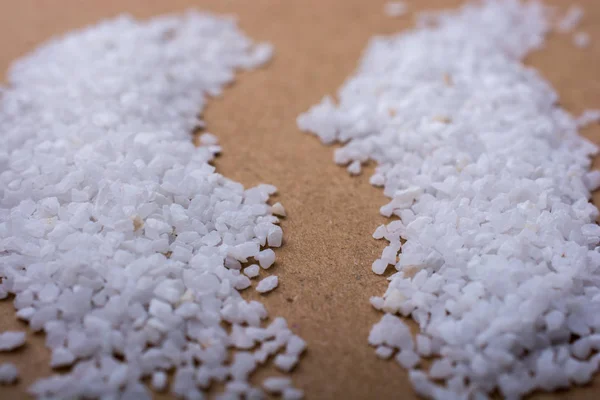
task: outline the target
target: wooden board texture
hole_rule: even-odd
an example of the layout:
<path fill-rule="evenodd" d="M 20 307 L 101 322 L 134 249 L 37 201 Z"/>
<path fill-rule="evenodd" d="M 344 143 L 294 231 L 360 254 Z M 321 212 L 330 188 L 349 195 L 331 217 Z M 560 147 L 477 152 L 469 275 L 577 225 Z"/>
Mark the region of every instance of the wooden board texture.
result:
<path fill-rule="evenodd" d="M 292 377 L 309 399 L 415 399 L 405 371 L 392 361 L 379 361 L 366 341 L 370 327 L 381 315 L 369 306 L 368 297 L 382 294 L 387 285 L 385 278 L 374 275 L 369 267 L 385 245 L 370 238 L 374 229 L 386 220 L 377 211 L 386 201 L 381 191 L 367 184 L 372 165 L 360 177 L 352 178 L 332 161 L 332 147 L 323 146 L 317 139 L 298 130 L 295 122 L 297 115 L 320 100 L 323 95 L 333 93 L 353 71 L 368 40 L 373 34 L 389 34 L 410 28 L 414 11 L 457 6 L 457 0 L 423 0 L 410 2 L 410 15 L 396 19 L 384 16 L 382 0 L 9 0 L 0 2 L 0 75 L 4 75 L 11 62 L 54 35 L 126 12 L 142 18 L 192 7 L 222 13 L 236 14 L 243 30 L 253 39 L 270 41 L 277 48 L 274 60 L 264 69 L 239 74 L 236 82 L 219 98 L 211 100 L 204 114 L 209 131 L 218 136 L 224 149 L 216 164 L 219 172 L 248 186 L 263 182 L 275 184 L 281 193 L 277 198 L 288 210 L 288 218 L 282 223 L 286 242 L 277 252 L 275 272 L 280 278 L 280 288 L 264 297 L 247 290 L 246 298 L 262 298 L 271 316 L 285 316 L 294 331 L 308 341 L 309 348 Z M 591 46 L 584 50 L 574 47 L 571 35 L 551 35 L 545 49 L 528 57 L 527 63 L 539 69 L 561 94 L 561 104 L 576 114 L 586 108 L 600 108 L 600 2 L 593 0 L 577 0 L 587 13 L 580 28 L 592 36 Z M 26 388 L 36 379 L 51 374 L 43 334 L 31 334 L 26 325 L 16 320 L 11 300 L 0 303 L 0 330 L 13 329 L 28 330 L 28 340 L 25 348 L 13 353 L 0 353 L 0 362 L 15 362 L 23 376 L 17 386 L 0 388 L 0 399 L 26 398 Z M 552 394 L 535 394 L 532 398 L 559 399 L 596 399 L 600 397 L 600 376 L 589 386 Z M 593 126 L 582 132 L 600 144 L 600 126 Z M 258 383 L 273 370 L 261 370 L 252 377 Z M 553 4 L 563 10 L 571 1 L 553 0 Z"/>

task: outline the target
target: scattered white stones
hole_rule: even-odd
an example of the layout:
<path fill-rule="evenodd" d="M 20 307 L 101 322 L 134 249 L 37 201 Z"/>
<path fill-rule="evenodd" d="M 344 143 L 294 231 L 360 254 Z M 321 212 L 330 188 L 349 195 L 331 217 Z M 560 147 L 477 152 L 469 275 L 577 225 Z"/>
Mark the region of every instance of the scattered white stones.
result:
<path fill-rule="evenodd" d="M 277 318 L 266 329 L 260 326 L 268 314 L 260 302 L 243 300 L 238 291 L 251 286 L 248 275 L 257 274 L 257 266 L 240 269 L 252 257 L 265 269 L 273 265 L 275 253 L 263 247 L 280 247 L 283 234 L 273 213 L 285 215 L 282 205 L 268 206 L 267 201 L 277 188 L 267 184 L 248 189 L 216 173 L 208 162 L 221 150 L 214 135 L 206 133 L 199 137 L 200 147 L 194 147 L 189 133 L 205 124 L 197 117 L 209 95 L 219 95 L 223 86 L 233 80 L 235 69 L 257 67 L 271 58 L 271 45 L 255 45 L 237 29 L 233 20 L 191 12 L 181 16 L 163 16 L 141 24 L 126 15 L 54 40 L 14 64 L 0 100 L 0 248 L 0 299 L 12 292 L 18 317 L 46 334 L 46 345 L 52 350 L 51 367 L 73 366 L 69 372 L 37 381 L 29 392 L 38 398 L 151 398 L 141 379 L 149 378 L 152 387 L 159 391 L 168 389 L 165 371 L 174 371 L 171 393 L 197 399 L 214 383 L 224 382 L 225 398 L 261 398 L 261 390 L 250 386 L 246 380 L 264 354 L 275 356 L 289 345 L 297 352 L 298 342 L 283 320 Z M 0 337 L 0 350 L 10 350 L 24 344 L 24 332 L 5 332 Z M 258 285 L 271 291 L 278 283 L 275 276 Z M 289 386 L 282 395 L 293 398 L 295 392 Z M 9 366 L 3 378 L 10 381 Z"/>
<path fill-rule="evenodd" d="M 24 345 L 26 341 L 26 336 L 25 332 L 19 331 L 7 331 L 0 333 L 0 351 L 11 351 L 16 349 Z"/>
<path fill-rule="evenodd" d="M 595 339 L 600 333 L 600 229 L 595 222 L 599 212 L 590 202 L 590 190 L 600 187 L 600 173 L 588 171 L 597 147 L 577 134 L 577 128 L 599 118 L 592 110 L 576 120 L 558 105 L 558 96 L 541 76 L 520 62 L 527 53 L 542 46 L 545 34 L 550 28 L 547 9 L 539 2 L 491 0 L 465 6 L 460 11 L 420 16 L 417 28 L 409 33 L 372 40 L 357 71 L 339 91 L 337 104 L 330 96 L 297 119 L 300 128 L 314 133 L 325 143 L 342 142 L 343 146 L 335 151 L 335 163 L 353 166 L 371 159 L 379 163 L 370 183 L 382 187 L 390 202 L 379 209 L 383 215 L 400 219 L 378 228 L 372 237 L 390 242 L 372 268 L 379 275 L 391 264 L 396 270 L 383 297 L 371 297 L 371 305 L 387 313 L 372 329 L 368 339 L 379 357 L 388 358 L 397 350 L 396 361 L 410 370 L 409 377 L 417 393 L 427 398 L 485 398 L 496 389 L 506 398 L 519 398 L 534 390 L 553 390 L 587 382 L 598 368 L 600 343 Z M 573 6 L 557 28 L 563 32 L 571 32 L 581 19 L 582 9 Z M 407 325 L 393 313 L 412 317 L 420 329 L 415 341 Z M 429 371 L 422 371 L 421 357 L 433 356 L 435 361 Z"/>

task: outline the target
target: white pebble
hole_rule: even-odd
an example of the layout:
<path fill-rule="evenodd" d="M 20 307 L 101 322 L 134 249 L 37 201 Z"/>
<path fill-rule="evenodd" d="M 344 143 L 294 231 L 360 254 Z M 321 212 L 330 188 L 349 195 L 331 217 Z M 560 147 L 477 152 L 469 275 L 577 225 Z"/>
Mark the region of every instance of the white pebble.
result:
<path fill-rule="evenodd" d="M 274 251 L 270 249 L 267 249 L 262 251 L 255 257 L 259 264 L 263 269 L 269 269 L 273 264 L 275 260 L 275 255 Z"/>
<path fill-rule="evenodd" d="M 262 279 L 258 284 L 257 283 L 256 290 L 260 293 L 266 293 L 271 291 L 275 289 L 278 285 L 278 277 L 274 275 Z"/>
<path fill-rule="evenodd" d="M 421 356 L 425 357 L 429 357 L 431 354 L 432 349 L 431 348 L 431 342 L 430 338 L 424 335 L 420 334 L 419 333 L 416 337 L 416 345 L 417 351 Z"/>
<path fill-rule="evenodd" d="M 2 363 L 0 366 L 0 384 L 5 385 L 12 384 L 16 382 L 19 376 L 18 370 L 14 364 L 10 363 Z"/>
<path fill-rule="evenodd" d="M 250 278 L 254 278 L 258 276 L 259 276 L 259 272 L 260 268 L 256 263 L 245 268 L 244 269 L 243 271 L 246 276 Z"/>
<path fill-rule="evenodd" d="M 373 307 L 378 310 L 380 310 L 383 308 L 384 304 L 384 299 L 381 297 L 374 296 L 370 297 L 370 302 Z"/>
<path fill-rule="evenodd" d="M 280 370 L 284 372 L 290 372 L 295 366 L 298 362 L 298 356 L 294 355 L 280 354 L 275 357 L 274 362 L 275 366 Z"/>
<path fill-rule="evenodd" d="M 562 33 L 566 33 L 571 31 L 578 26 L 582 19 L 584 14 L 584 10 L 579 6 L 575 5 L 571 5 L 568 9 L 566 13 L 559 21 L 557 26 L 557 30 Z"/>
<path fill-rule="evenodd" d="M 394 349 L 390 347 L 382 345 L 381 345 L 377 347 L 376 352 L 375 352 L 378 357 L 382 359 L 388 359 L 393 355 L 394 351 Z"/>
<path fill-rule="evenodd" d="M 389 264 L 385 261 L 381 259 L 378 259 L 373 262 L 372 267 L 372 271 L 376 274 L 380 275 L 384 274 Z"/>
<path fill-rule="evenodd" d="M 581 48 L 585 48 L 589 46 L 591 41 L 590 36 L 588 33 L 584 32 L 578 32 L 573 35 L 573 42 L 576 47 Z"/>
<path fill-rule="evenodd" d="M 350 164 L 347 168 L 348 172 L 352 175 L 359 175 L 361 171 L 361 165 L 360 161 L 356 160 L 351 163 Z"/>
<path fill-rule="evenodd" d="M 75 360 L 75 355 L 67 348 L 63 347 L 53 348 L 50 364 L 51 368 L 60 368 L 72 365 Z"/>
<path fill-rule="evenodd" d="M 489 0 L 470 3 L 456 10 L 421 14 L 414 29 L 393 36 L 372 38 L 354 75 L 332 96 L 327 96 L 296 119 L 298 127 L 319 137 L 324 144 L 340 143 L 334 152 L 334 162 L 342 166 L 376 161 L 376 171 L 369 182 L 382 188 L 388 204 L 373 204 L 385 216 L 395 220 L 376 229 L 372 237 L 390 242 L 379 257 L 373 257 L 371 269 L 382 275 L 389 263 L 398 271 L 389 277 L 386 292 L 369 300 L 374 307 L 387 313 L 372 328 L 367 341 L 381 354 L 387 348 L 400 350 L 395 359 L 408 370 L 416 393 L 428 398 L 486 398 L 497 389 L 507 398 L 521 398 L 538 389 L 553 390 L 589 380 L 587 358 L 596 351 L 593 336 L 600 328 L 596 305 L 600 299 L 597 283 L 600 279 L 600 232 L 597 207 L 590 203 L 591 192 L 600 186 L 600 173 L 590 172 L 591 160 L 598 152 L 598 146 L 578 134 L 578 128 L 599 120 L 599 110 L 589 110 L 577 118 L 561 107 L 558 94 L 541 75 L 521 62 L 528 54 L 544 47 L 545 37 L 552 27 L 552 9 L 539 2 Z M 584 15 L 581 7 L 571 6 L 556 28 L 567 33 L 573 31 Z M 437 360 L 429 374 L 413 370 L 423 355 Z M 412 318 L 420 333 L 415 347 L 411 331 L 396 314 Z M 582 31 L 573 37 L 581 47 L 589 44 Z"/>
<path fill-rule="evenodd" d="M 396 356 L 396 361 L 403 367 L 407 369 L 411 369 L 417 365 L 420 361 L 420 356 L 411 350 L 404 349 L 400 351 Z"/>
<path fill-rule="evenodd" d="M 390 17 L 399 17 L 403 16 L 406 12 L 407 10 L 407 6 L 405 2 L 401 1 L 390 1 L 385 4 L 384 9 L 385 14 Z"/>
<path fill-rule="evenodd" d="M 15 331 L 6 331 L 0 334 L 0 351 L 11 351 L 16 349 L 24 345 L 26 341 L 26 336 L 25 332 Z"/>
<path fill-rule="evenodd" d="M 286 353 L 288 354 L 295 355 L 299 355 L 306 349 L 307 345 L 305 341 L 303 339 L 296 335 L 292 335 L 288 340 L 286 347 Z"/>
<path fill-rule="evenodd" d="M 589 191 L 593 191 L 597 190 L 600 186 L 600 172 L 599 170 L 595 170 L 587 173 L 584 179 L 584 182 Z"/>
<path fill-rule="evenodd" d="M 287 388 L 291 386 L 291 379 L 286 377 L 269 377 L 263 381 L 262 387 L 269 393 L 277 394 L 283 392 Z"/>
<path fill-rule="evenodd" d="M 282 399 L 285 400 L 300 400 L 304 398 L 304 393 L 301 389 L 294 388 L 289 387 L 285 389 L 284 390 L 282 394 Z"/>
<path fill-rule="evenodd" d="M 157 391 L 160 392 L 165 390 L 167 385 L 167 376 L 165 372 L 161 371 L 157 371 L 152 374 L 151 383 L 152 388 Z"/>
<path fill-rule="evenodd" d="M 192 134 L 206 125 L 200 116 L 209 98 L 220 94 L 234 79 L 236 70 L 256 68 L 268 61 L 274 51 L 269 43 L 254 43 L 242 33 L 231 18 L 190 11 L 182 15 L 167 15 L 141 22 L 126 14 L 58 37 L 17 61 L 11 68 L 8 84 L 0 89 L 0 172 L 0 298 L 13 294 L 17 317 L 28 322 L 33 331 L 45 331 L 45 342 L 52 355 L 50 365 L 55 368 L 71 366 L 70 370 L 39 380 L 29 388 L 35 398 L 105 398 L 146 399 L 151 397 L 141 378 L 148 378 L 156 391 L 167 389 L 166 370 L 175 374 L 170 394 L 191 399 L 203 399 L 211 387 L 232 379 L 220 387 L 222 398 L 262 398 L 262 392 L 247 381 L 258 362 L 249 349 L 272 338 L 261 325 L 268 313 L 260 302 L 244 300 L 239 292 L 249 287 L 253 267 L 241 274 L 242 264 L 255 257 L 265 269 L 274 263 L 275 253 L 260 247 L 281 247 L 284 238 L 276 213 L 284 212 L 279 206 L 269 207 L 269 198 L 277 189 L 264 183 L 250 189 L 219 174 L 211 162 L 220 150 L 216 136 L 205 132 L 193 143 Z M 1 333 L 0 349 L 9 350 L 24 344 L 24 332 Z M 271 355 L 280 351 L 290 337 L 275 331 L 279 338 Z"/>
<path fill-rule="evenodd" d="M 218 143 L 218 137 L 208 132 L 204 132 L 206 133 L 201 134 L 199 138 L 200 143 L 207 146 L 212 145 L 217 145 Z"/>
<path fill-rule="evenodd" d="M 280 202 L 276 202 L 271 208 L 271 212 L 275 215 L 285 217 L 287 216 L 286 212 L 284 208 Z"/>

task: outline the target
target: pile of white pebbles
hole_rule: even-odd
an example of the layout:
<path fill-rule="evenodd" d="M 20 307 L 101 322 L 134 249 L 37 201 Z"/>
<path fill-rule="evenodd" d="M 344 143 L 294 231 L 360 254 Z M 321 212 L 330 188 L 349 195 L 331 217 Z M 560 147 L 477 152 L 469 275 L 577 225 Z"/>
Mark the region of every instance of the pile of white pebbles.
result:
<path fill-rule="evenodd" d="M 253 258 L 266 270 L 274 261 L 273 251 L 260 248 L 281 246 L 282 232 L 267 200 L 277 190 L 268 184 L 248 189 L 216 173 L 209 162 L 220 149 L 212 135 L 203 135 L 201 148 L 193 146 L 191 132 L 203 124 L 198 116 L 208 95 L 219 95 L 223 86 L 233 81 L 235 68 L 255 68 L 271 58 L 270 44 L 255 45 L 238 30 L 234 20 L 191 12 L 181 16 L 166 16 L 141 24 L 126 15 L 56 39 L 15 63 L 9 75 L 9 86 L 0 90 L 0 278 L 0 294 L 13 293 L 18 317 L 29 322 L 31 329 L 45 332 L 53 368 L 73 367 L 65 372 L 37 382 L 29 390 L 40 398 L 150 398 L 150 393 L 141 380 L 148 379 L 155 390 L 166 390 L 168 371 L 175 371 L 169 391 L 186 399 L 200 399 L 214 382 L 225 382 L 223 398 L 262 398 L 262 391 L 248 384 L 249 375 L 272 356 L 278 369 L 291 371 L 305 347 L 305 342 L 288 329 L 284 320 L 276 317 L 266 328 L 260 322 L 268 316 L 262 303 L 244 300 L 238 292 L 251 286 L 250 278 L 241 271 L 242 264 Z M 265 384 L 289 399 L 302 398 L 302 392 L 293 388 L 288 378 Z M 263 293 L 278 285 L 273 276 L 259 288 Z M 259 274 L 255 264 L 247 271 L 253 278 Z"/>
<path fill-rule="evenodd" d="M 512 0 L 488 0 L 464 6 L 458 11 L 421 18 L 416 29 L 397 36 L 372 39 L 356 73 L 340 90 L 337 105 L 329 96 L 298 119 L 299 127 L 317 134 L 324 143 L 341 142 L 345 144 L 335 152 L 335 160 L 357 175 L 363 164 L 373 159 L 378 165 L 370 183 L 382 187 L 391 201 L 379 211 L 395 220 L 377 229 L 373 236 L 390 242 L 373 266 L 374 273 L 384 274 L 390 264 L 396 270 L 383 297 L 372 297 L 372 306 L 387 312 L 371 331 L 369 341 L 382 359 L 392 356 L 409 371 L 410 378 L 418 394 L 437 399 L 486 399 L 496 388 L 505 398 L 516 399 L 536 389 L 551 390 L 589 382 L 600 360 L 600 228 L 595 222 L 599 210 L 589 202 L 590 192 L 600 186 L 600 171 L 588 172 L 597 147 L 577 134 L 578 122 L 558 105 L 558 95 L 538 73 L 520 62 L 527 53 L 541 47 L 550 25 L 547 9 L 541 3 Z M 415 339 L 406 324 L 395 315 L 411 316 L 421 329 Z M 434 358 L 430 368 L 423 365 L 426 357 Z"/>

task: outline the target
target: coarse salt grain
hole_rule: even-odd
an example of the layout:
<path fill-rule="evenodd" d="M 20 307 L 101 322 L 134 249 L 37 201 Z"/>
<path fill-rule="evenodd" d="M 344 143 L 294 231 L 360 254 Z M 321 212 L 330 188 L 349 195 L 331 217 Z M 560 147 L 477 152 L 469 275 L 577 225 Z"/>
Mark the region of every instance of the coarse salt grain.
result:
<path fill-rule="evenodd" d="M 59 368 L 69 366 L 73 364 L 76 358 L 74 354 L 67 348 L 63 347 L 57 347 L 53 349 L 51 358 L 50 363 L 51 368 Z"/>
<path fill-rule="evenodd" d="M 255 257 L 257 261 L 258 261 L 261 268 L 265 269 L 269 269 L 273 264 L 275 260 L 275 255 L 274 251 L 270 249 L 267 249 L 262 251 Z"/>
<path fill-rule="evenodd" d="M 393 355 L 394 351 L 394 349 L 390 347 L 382 345 L 381 345 L 379 346 L 378 346 L 375 352 L 378 357 L 382 359 L 388 359 Z"/>
<path fill-rule="evenodd" d="M 198 117 L 210 95 L 220 95 L 223 86 L 233 80 L 235 69 L 251 69 L 266 63 L 274 51 L 270 44 L 254 44 L 239 31 L 232 19 L 191 12 L 181 16 L 163 16 L 143 23 L 125 15 L 56 39 L 13 64 L 0 100 L 0 131 L 4 137 L 0 157 L 0 298 L 14 293 L 18 318 L 28 321 L 32 330 L 44 330 L 53 368 L 73 365 L 70 372 L 41 379 L 28 388 L 38 398 L 151 398 L 142 380 L 148 378 L 156 390 L 167 389 L 166 370 L 174 371 L 171 393 L 197 399 L 214 382 L 224 382 L 225 398 L 237 397 L 243 392 L 249 398 L 260 398 L 263 392 L 248 385 L 247 378 L 257 366 L 255 353 L 274 336 L 280 339 L 268 351 L 273 356 L 286 347 L 291 336 L 284 321 L 269 325 L 269 334 L 261 334 L 261 322 L 268 316 L 262 303 L 243 300 L 238 291 L 250 286 L 250 279 L 239 271 L 248 258 L 261 258 L 264 268 L 274 264 L 275 253 L 260 247 L 282 245 L 282 231 L 267 201 L 277 188 L 265 184 L 249 189 L 216 173 L 210 162 L 221 149 L 215 136 L 206 132 L 198 138 L 199 148 L 193 145 L 189 133 L 205 125 Z M 24 332 L 0 335 L 0 348 L 10 350 L 24 343 Z"/>
<path fill-rule="evenodd" d="M 246 276 L 250 278 L 254 278 L 258 276 L 259 276 L 260 267 L 256 263 L 245 268 L 244 269 L 243 271 Z"/>
<path fill-rule="evenodd" d="M 259 293 L 266 293 L 271 291 L 275 289 L 278 285 L 278 277 L 274 275 L 262 279 L 262 280 L 257 284 L 256 289 Z"/>
<path fill-rule="evenodd" d="M 587 173 L 584 178 L 584 183 L 588 189 L 588 190 L 593 191 L 597 190 L 600 186 L 600 171 L 596 170 Z"/>
<path fill-rule="evenodd" d="M 280 370 L 284 372 L 290 372 L 295 366 L 298 362 L 298 356 L 296 355 L 284 354 L 280 354 L 275 357 L 274 362 L 275 366 Z"/>
<path fill-rule="evenodd" d="M 584 14 L 584 10 L 580 6 L 576 5 L 571 5 L 568 9 L 564 16 L 560 19 L 557 25 L 557 30 L 562 33 L 570 32 L 578 26 L 582 19 Z"/>
<path fill-rule="evenodd" d="M 292 335 L 288 340 L 286 346 L 286 353 L 289 354 L 295 355 L 299 355 L 307 348 L 306 343 L 303 339 L 296 335 Z"/>
<path fill-rule="evenodd" d="M 373 262 L 372 267 L 372 271 L 376 274 L 380 275 L 384 274 L 389 264 L 381 259 L 378 259 Z"/>
<path fill-rule="evenodd" d="M 0 384 L 5 385 L 12 384 L 16 382 L 19 376 L 18 369 L 14 364 L 10 363 L 2 363 L 0 366 Z"/>
<path fill-rule="evenodd" d="M 396 356 L 396 361 L 403 367 L 407 369 L 411 369 L 419 363 L 420 359 L 419 355 L 414 352 L 410 350 L 405 349 L 400 351 Z"/>
<path fill-rule="evenodd" d="M 288 387 L 289 388 L 285 388 L 282 394 L 282 400 L 300 400 L 304 398 L 304 392 L 301 390 L 296 388 Z"/>
<path fill-rule="evenodd" d="M 576 47 L 581 48 L 585 48 L 589 46 L 591 40 L 589 34 L 585 32 L 578 32 L 573 35 L 573 42 Z"/>
<path fill-rule="evenodd" d="M 286 377 L 269 377 L 263 381 L 262 386 L 267 392 L 276 394 L 281 393 L 287 388 L 291 386 L 291 379 Z"/>
<path fill-rule="evenodd" d="M 11 351 L 16 349 L 24 345 L 26 341 L 26 337 L 25 332 L 15 331 L 7 331 L 0 333 L 0 351 Z"/>
<path fill-rule="evenodd" d="M 350 164 L 347 169 L 350 174 L 353 175 L 359 175 L 361 171 L 361 165 L 360 161 L 356 160 L 351 163 Z"/>
<path fill-rule="evenodd" d="M 388 1 L 384 6 L 384 11 L 387 16 L 392 17 L 400 17 L 407 13 L 407 6 L 405 2 L 401 1 Z"/>
<path fill-rule="evenodd" d="M 590 109 L 586 110 L 578 117 L 576 119 L 577 126 L 580 128 L 584 127 L 592 123 L 596 123 L 600 122 L 600 110 L 596 109 Z"/>
<path fill-rule="evenodd" d="M 370 298 L 370 302 L 373 307 L 378 310 L 380 310 L 382 309 L 384 304 L 384 299 L 381 297 L 373 296 Z"/>
<path fill-rule="evenodd" d="M 283 217 L 287 216 L 285 209 L 282 205 L 281 203 L 277 202 L 271 207 L 271 212 L 275 215 L 281 216 Z"/>

